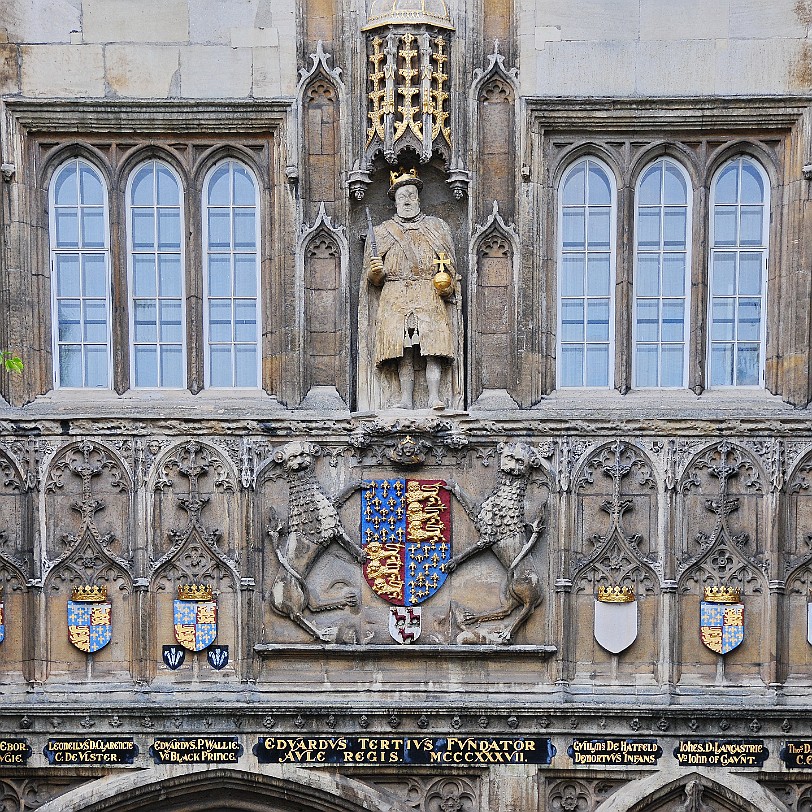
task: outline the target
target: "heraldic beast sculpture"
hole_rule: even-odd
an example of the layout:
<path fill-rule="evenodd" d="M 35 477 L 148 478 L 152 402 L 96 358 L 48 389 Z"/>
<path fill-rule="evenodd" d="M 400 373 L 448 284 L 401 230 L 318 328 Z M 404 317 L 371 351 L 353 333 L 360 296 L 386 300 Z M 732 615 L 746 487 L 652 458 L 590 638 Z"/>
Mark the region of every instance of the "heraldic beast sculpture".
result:
<path fill-rule="evenodd" d="M 282 523 L 272 509 L 269 532 L 280 566 L 270 590 L 270 602 L 276 612 L 289 618 L 314 637 L 325 642 L 334 642 L 338 630 L 334 627 L 319 629 L 304 616 L 305 608 L 314 613 L 358 605 L 358 595 L 347 590 L 340 598 L 319 602 L 311 594 L 307 584 L 307 578 L 315 563 L 333 542 L 337 542 L 361 564 L 364 560 L 364 552 L 348 536 L 342 525 L 336 508 L 354 489 L 333 501 L 323 493 L 313 471 L 314 460 L 320 453 L 319 446 L 308 442 L 294 441 L 286 444 L 274 454 L 274 460 L 283 467 L 289 485 L 288 516 L 286 525 Z"/>
<path fill-rule="evenodd" d="M 508 643 L 542 600 L 540 577 L 530 553 L 543 531 L 544 508 L 531 524 L 525 518 L 525 497 L 531 469 L 540 465 L 540 460 L 535 450 L 525 442 L 499 444 L 499 482 L 477 510 L 472 499 L 455 483 L 451 488 L 479 532 L 479 541 L 472 547 L 451 559 L 446 565 L 447 572 L 451 572 L 467 559 L 489 548 L 507 572 L 502 607 L 482 614 L 464 613 L 461 624 L 466 626 L 489 621 L 507 619 L 515 610 L 519 610 L 512 621 L 494 636 L 503 643 Z"/>

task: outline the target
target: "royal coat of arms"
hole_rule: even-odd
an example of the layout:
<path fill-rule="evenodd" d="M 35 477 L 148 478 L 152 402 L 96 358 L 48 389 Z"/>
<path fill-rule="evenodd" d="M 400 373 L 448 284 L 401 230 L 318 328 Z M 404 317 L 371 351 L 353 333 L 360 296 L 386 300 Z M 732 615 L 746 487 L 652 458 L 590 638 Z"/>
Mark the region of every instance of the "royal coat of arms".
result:
<path fill-rule="evenodd" d="M 702 643 L 717 654 L 726 654 L 740 645 L 744 637 L 744 605 L 740 602 L 741 592 L 738 588 L 722 587 L 706 587 L 700 609 L 700 627 Z"/>
<path fill-rule="evenodd" d="M 178 599 L 174 600 L 174 628 L 176 641 L 188 651 L 202 651 L 215 641 L 217 634 L 217 606 L 211 587 L 207 585 L 187 584 L 178 586 Z"/>
<path fill-rule="evenodd" d="M 373 591 L 393 606 L 390 610 L 389 629 L 393 639 L 401 643 L 413 643 L 420 635 L 420 604 L 436 593 L 447 579 L 446 565 L 452 554 L 450 496 L 443 480 L 387 479 L 365 482 L 361 507 L 361 537 L 366 559 L 363 565 L 363 574 Z"/>
<path fill-rule="evenodd" d="M 93 653 L 101 649 L 109 643 L 112 636 L 111 613 L 111 604 L 107 599 L 107 586 L 81 586 L 73 588 L 72 599 L 67 602 L 67 621 L 70 642 L 79 650 L 88 653 Z"/>
<path fill-rule="evenodd" d="M 595 600 L 594 635 L 597 642 L 610 653 L 618 654 L 630 647 L 637 637 L 638 629 L 637 603 L 633 589 L 629 587 L 608 587 L 600 586 Z"/>

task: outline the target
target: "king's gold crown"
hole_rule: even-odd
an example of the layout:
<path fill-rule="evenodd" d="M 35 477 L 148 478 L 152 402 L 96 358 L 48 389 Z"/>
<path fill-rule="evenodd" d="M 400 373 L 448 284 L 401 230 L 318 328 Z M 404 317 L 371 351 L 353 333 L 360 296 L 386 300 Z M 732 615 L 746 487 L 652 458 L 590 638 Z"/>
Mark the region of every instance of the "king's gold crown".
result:
<path fill-rule="evenodd" d="M 741 596 L 741 589 L 733 587 L 722 586 L 718 587 L 704 587 L 704 601 L 714 603 L 739 603 Z"/>
<path fill-rule="evenodd" d="M 636 599 L 633 587 L 609 586 L 611 587 L 600 586 L 598 589 L 597 600 L 601 602 L 618 603 L 625 603 L 634 602 Z"/>
<path fill-rule="evenodd" d="M 74 587 L 72 591 L 72 600 L 86 602 L 99 602 L 107 600 L 107 585 L 97 586 L 86 585 Z"/>
<path fill-rule="evenodd" d="M 413 168 L 407 172 L 402 167 L 395 171 L 390 171 L 390 185 L 393 186 L 401 183 L 405 181 L 412 181 L 418 178 L 419 180 L 416 168 Z"/>
<path fill-rule="evenodd" d="M 213 595 L 212 586 L 205 584 L 182 584 L 178 586 L 178 600 L 205 601 L 209 601 L 213 600 Z"/>

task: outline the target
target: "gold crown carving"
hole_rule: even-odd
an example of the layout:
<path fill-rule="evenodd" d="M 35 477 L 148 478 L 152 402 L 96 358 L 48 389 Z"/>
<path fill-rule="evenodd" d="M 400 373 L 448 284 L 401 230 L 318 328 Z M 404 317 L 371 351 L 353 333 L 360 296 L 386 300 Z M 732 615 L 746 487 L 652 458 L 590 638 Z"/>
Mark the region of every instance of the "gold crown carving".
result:
<path fill-rule="evenodd" d="M 598 588 L 597 599 L 600 602 L 617 603 L 627 603 L 636 601 L 634 590 L 632 587 L 613 586 L 608 587 L 601 586 Z"/>
<path fill-rule="evenodd" d="M 719 587 L 704 587 L 704 598 L 705 602 L 730 604 L 739 602 L 741 597 L 741 589 L 732 587 L 723 586 Z"/>
<path fill-rule="evenodd" d="M 423 186 L 423 182 L 419 177 L 415 167 L 407 171 L 401 167 L 396 171 L 390 171 L 390 183 L 389 196 L 393 197 L 396 189 L 406 185 L 412 185 L 416 186 L 418 190 L 422 190 Z"/>
<path fill-rule="evenodd" d="M 209 601 L 213 600 L 213 593 L 211 585 L 197 584 L 182 584 L 178 586 L 178 600 L 203 601 Z"/>
<path fill-rule="evenodd" d="M 82 586 L 74 587 L 72 591 L 72 600 L 76 602 L 101 602 L 107 600 L 107 585 L 97 586 L 86 585 L 88 586 Z"/>

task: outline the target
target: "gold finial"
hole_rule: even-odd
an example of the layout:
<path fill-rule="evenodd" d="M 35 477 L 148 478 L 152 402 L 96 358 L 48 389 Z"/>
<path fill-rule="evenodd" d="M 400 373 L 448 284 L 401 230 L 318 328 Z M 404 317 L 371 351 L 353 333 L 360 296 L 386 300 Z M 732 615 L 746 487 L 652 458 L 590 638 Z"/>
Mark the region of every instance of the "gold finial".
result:
<path fill-rule="evenodd" d="M 72 591 L 72 600 L 76 602 L 102 602 L 107 600 L 107 585 L 97 586 L 87 585 L 74 587 Z"/>
<path fill-rule="evenodd" d="M 704 587 L 704 600 L 707 602 L 729 604 L 740 602 L 741 596 L 741 588 L 724 586 L 716 587 Z"/>
<path fill-rule="evenodd" d="M 182 584 L 177 587 L 178 600 L 199 601 L 209 601 L 213 600 L 213 593 L 211 585 L 197 584 Z"/>
<path fill-rule="evenodd" d="M 600 602 L 617 603 L 627 603 L 634 602 L 636 598 L 633 587 L 612 586 L 608 587 L 601 586 L 598 588 L 597 599 Z"/>

